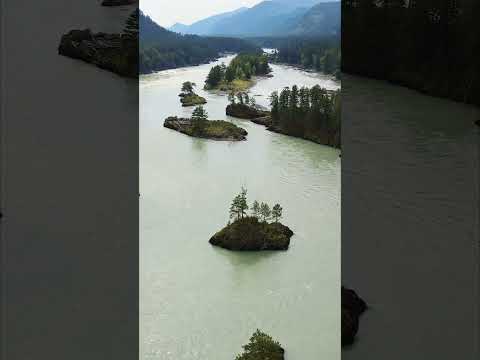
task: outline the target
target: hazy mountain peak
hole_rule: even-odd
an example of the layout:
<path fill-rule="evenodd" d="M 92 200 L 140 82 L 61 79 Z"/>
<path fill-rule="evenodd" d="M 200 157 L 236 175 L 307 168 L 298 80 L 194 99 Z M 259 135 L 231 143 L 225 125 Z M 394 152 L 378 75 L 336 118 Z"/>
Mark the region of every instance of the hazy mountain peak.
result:
<path fill-rule="evenodd" d="M 331 34 L 338 32 L 337 26 L 340 22 L 340 0 L 265 0 L 250 8 L 243 7 L 236 10 L 212 16 L 196 22 L 191 25 L 177 24 L 168 29 L 185 34 L 239 36 L 257 36 L 300 35 L 304 34 L 313 35 L 325 33 Z"/>

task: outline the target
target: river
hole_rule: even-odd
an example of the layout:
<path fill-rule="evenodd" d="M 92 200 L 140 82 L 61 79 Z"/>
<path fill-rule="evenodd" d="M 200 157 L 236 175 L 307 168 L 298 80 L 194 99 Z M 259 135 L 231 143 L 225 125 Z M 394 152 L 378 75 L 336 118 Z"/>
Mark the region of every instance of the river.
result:
<path fill-rule="evenodd" d="M 158 72 L 140 78 L 140 358 L 144 360 L 232 360 L 257 328 L 268 333 L 285 347 L 287 360 L 340 359 L 340 185 L 341 163 L 338 150 L 303 140 L 269 132 L 263 127 L 244 120 L 229 118 L 225 115 L 227 96 L 206 92 L 201 89 L 209 70 L 214 64 Z M 273 204 L 279 202 L 284 210 L 283 222 L 295 232 L 288 252 L 236 253 L 209 246 L 208 239 L 227 223 L 230 202 L 243 186 L 247 188 L 250 204 L 255 199 Z M 163 120 L 169 115 L 189 116 L 193 108 L 182 108 L 177 96 L 184 81 L 193 81 L 198 85 L 197 92 L 209 100 L 205 107 L 211 119 L 227 119 L 246 129 L 249 133 L 247 141 L 234 143 L 191 138 L 163 127 Z M 251 91 L 260 105 L 268 106 L 268 94 L 287 85 L 310 86 L 318 84 L 329 89 L 337 89 L 339 84 L 324 76 L 281 65 L 272 65 L 274 77 L 259 79 Z M 234 57 L 228 56 L 217 61 L 227 63 Z"/>
<path fill-rule="evenodd" d="M 478 359 L 479 233 L 479 181 L 480 131 L 473 123 L 480 118 L 480 110 L 474 107 L 430 96 L 382 81 L 353 76 L 342 76 L 343 121 L 342 132 L 342 268 L 342 283 L 357 290 L 371 307 L 362 317 L 357 343 L 342 354 L 342 359 L 443 359 Z"/>

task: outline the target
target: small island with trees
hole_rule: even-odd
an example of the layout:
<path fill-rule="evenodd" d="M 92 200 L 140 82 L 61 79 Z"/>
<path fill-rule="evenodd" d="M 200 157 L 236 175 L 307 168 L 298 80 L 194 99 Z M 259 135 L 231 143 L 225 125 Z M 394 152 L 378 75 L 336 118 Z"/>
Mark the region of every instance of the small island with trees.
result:
<path fill-rule="evenodd" d="M 261 53 L 251 54 L 243 53 L 236 56 L 230 63 L 228 67 L 224 64 L 214 66 L 210 71 L 205 82 L 204 90 L 234 91 L 232 92 L 244 91 L 254 85 L 254 80 L 252 79 L 256 76 L 268 76 L 272 70 L 271 69 L 268 63 L 268 55 Z"/>
<path fill-rule="evenodd" d="M 236 356 L 235 360 L 284 360 L 285 351 L 282 347 L 279 342 L 274 340 L 271 336 L 257 329 L 250 339 L 249 343 L 243 346 L 243 353 Z"/>
<path fill-rule="evenodd" d="M 270 111 L 261 110 L 256 106 L 256 102 L 254 97 L 250 97 L 248 93 L 244 92 L 239 92 L 237 93 L 231 92 L 228 97 L 230 103 L 226 109 L 226 115 L 234 117 L 244 119 L 254 119 L 264 117 L 270 115 Z"/>
<path fill-rule="evenodd" d="M 191 118 L 179 118 L 175 116 L 169 117 L 164 121 L 164 127 L 174 130 L 193 137 L 210 139 L 215 140 L 241 141 L 246 139 L 247 131 L 230 122 L 221 120 L 208 120 L 208 114 L 201 105 L 194 110 Z"/>
<path fill-rule="evenodd" d="M 180 95 L 179 93 L 180 100 L 182 104 L 183 107 L 188 107 L 198 105 L 202 105 L 207 103 L 206 99 L 200 96 L 195 93 L 194 89 L 196 86 L 196 84 L 192 82 L 188 81 L 182 84 L 182 87 Z"/>
<path fill-rule="evenodd" d="M 267 203 L 255 201 L 252 205 L 250 217 L 247 213 L 249 209 L 247 198 L 247 190 L 242 188 L 241 193 L 234 198 L 230 207 L 230 218 L 234 221 L 228 223 L 226 227 L 221 230 L 211 237 L 210 244 L 235 251 L 285 250 L 289 249 L 290 239 L 293 235 L 293 231 L 289 228 L 278 221 L 282 218 L 283 209 L 278 203 L 271 208 Z"/>

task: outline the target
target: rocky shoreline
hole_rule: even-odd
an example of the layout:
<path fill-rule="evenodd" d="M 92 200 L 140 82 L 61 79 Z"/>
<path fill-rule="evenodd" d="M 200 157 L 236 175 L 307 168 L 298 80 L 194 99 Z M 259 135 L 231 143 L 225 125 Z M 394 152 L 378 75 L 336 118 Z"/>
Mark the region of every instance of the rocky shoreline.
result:
<path fill-rule="evenodd" d="M 81 60 L 95 65 L 100 68 L 110 71 L 125 77 L 138 78 L 138 59 L 136 47 L 136 42 L 126 40 L 120 34 L 92 33 L 89 28 L 84 30 L 73 30 L 62 36 L 58 50 L 59 54 L 68 57 Z"/>
<path fill-rule="evenodd" d="M 269 223 L 260 221 L 254 217 L 246 217 L 237 220 L 224 228 L 211 237 L 209 241 L 212 245 L 221 247 L 228 250 L 237 251 L 254 251 L 277 250 L 286 250 L 289 248 L 290 240 L 294 233 L 290 228 L 278 222 Z"/>
<path fill-rule="evenodd" d="M 267 126 L 267 130 L 281 134 L 295 137 L 314 142 L 318 144 L 324 145 L 332 147 L 339 149 L 341 147 L 339 134 L 334 133 L 326 131 L 326 132 L 304 135 L 300 136 L 293 134 L 286 130 L 282 128 L 277 126 L 271 125 L 270 126 L 266 125 Z"/>
<path fill-rule="evenodd" d="M 342 347 L 353 344 L 354 340 L 359 328 L 359 317 L 367 310 L 367 306 L 364 300 L 363 300 L 352 290 L 342 286 L 341 291 L 341 339 Z"/>
<path fill-rule="evenodd" d="M 233 141 L 244 141 L 249 132 L 229 122 L 221 120 L 205 120 L 204 126 L 201 131 L 196 131 L 192 119 L 188 118 L 180 118 L 176 117 L 168 117 L 164 123 L 164 127 L 177 131 L 186 135 L 194 137 L 214 140 Z"/>
<path fill-rule="evenodd" d="M 332 132 L 325 131 L 321 133 L 317 133 L 299 136 L 299 135 L 292 133 L 287 130 L 273 124 L 269 111 L 260 110 L 258 108 L 242 104 L 229 104 L 226 109 L 226 114 L 233 117 L 250 120 L 254 123 L 265 126 L 267 130 L 289 136 L 300 138 L 320 144 L 340 149 L 340 134 Z"/>
<path fill-rule="evenodd" d="M 243 104 L 229 104 L 226 108 L 226 115 L 238 118 L 244 119 L 248 119 L 252 120 L 258 118 L 264 117 L 270 115 L 270 111 L 264 111 L 254 107 Z"/>

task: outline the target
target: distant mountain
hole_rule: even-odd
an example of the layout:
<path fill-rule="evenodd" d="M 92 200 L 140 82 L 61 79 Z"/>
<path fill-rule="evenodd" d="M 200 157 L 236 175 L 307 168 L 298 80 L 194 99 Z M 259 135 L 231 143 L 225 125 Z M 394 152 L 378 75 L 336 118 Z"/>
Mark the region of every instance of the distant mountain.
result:
<path fill-rule="evenodd" d="M 289 31 L 290 34 L 295 35 L 306 35 L 310 36 L 326 34 L 334 34 L 336 35 L 340 33 L 341 25 L 341 9 L 340 2 L 327 2 L 325 3 L 320 3 L 312 7 Z"/>
<path fill-rule="evenodd" d="M 175 24 L 167 29 L 170 30 L 170 31 L 183 34 L 188 33 L 188 31 L 190 27 L 191 26 L 180 23 L 175 23 Z"/>
<path fill-rule="evenodd" d="M 340 32 L 340 1 L 330 0 L 268 0 L 260 3 L 250 8 L 242 8 L 235 11 L 210 17 L 188 26 L 181 24 L 176 24 L 170 29 L 182 33 L 205 35 L 215 35 L 245 37 L 264 36 L 307 35 L 316 35 L 324 33 Z"/>
<path fill-rule="evenodd" d="M 209 17 L 205 19 L 196 22 L 191 25 L 186 25 L 178 23 L 169 28 L 170 31 L 172 31 L 184 34 L 211 35 L 216 24 L 221 21 L 228 19 L 245 11 L 249 9 L 247 7 L 243 7 L 232 11 L 228 12 Z"/>
<path fill-rule="evenodd" d="M 260 51 L 260 48 L 245 40 L 235 38 L 217 37 L 203 37 L 195 35 L 182 35 L 168 30 L 160 26 L 149 17 L 140 11 L 139 22 L 140 34 L 139 39 L 140 63 L 139 67 L 142 74 L 167 69 L 200 64 L 209 62 L 215 60 L 221 52 L 255 52 Z"/>

